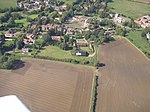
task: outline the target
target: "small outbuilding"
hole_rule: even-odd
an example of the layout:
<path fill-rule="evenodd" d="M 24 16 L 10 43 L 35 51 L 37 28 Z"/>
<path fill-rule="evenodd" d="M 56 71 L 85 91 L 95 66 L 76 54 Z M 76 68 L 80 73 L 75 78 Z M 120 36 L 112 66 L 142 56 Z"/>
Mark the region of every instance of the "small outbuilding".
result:
<path fill-rule="evenodd" d="M 150 39 L 150 33 L 149 31 L 146 35 L 147 39 Z"/>
<path fill-rule="evenodd" d="M 77 51 L 76 54 L 76 56 L 88 56 L 90 54 L 88 52 L 84 51 Z"/>

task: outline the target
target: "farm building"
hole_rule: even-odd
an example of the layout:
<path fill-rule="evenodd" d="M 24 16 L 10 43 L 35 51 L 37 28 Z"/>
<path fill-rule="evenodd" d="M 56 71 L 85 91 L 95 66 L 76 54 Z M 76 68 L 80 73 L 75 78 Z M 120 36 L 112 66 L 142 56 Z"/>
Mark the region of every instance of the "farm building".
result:
<path fill-rule="evenodd" d="M 52 36 L 52 38 L 51 36 L 52 40 L 56 41 L 60 41 L 61 40 L 61 36 Z"/>
<path fill-rule="evenodd" d="M 120 14 L 115 14 L 114 21 L 120 23 L 122 23 L 123 22 L 123 18 L 118 15 Z"/>
<path fill-rule="evenodd" d="M 150 27 L 150 16 L 148 15 L 144 16 L 143 16 L 139 18 L 136 20 L 134 20 L 134 22 L 140 25 L 141 25 L 142 28 L 145 28 Z"/>
<path fill-rule="evenodd" d="M 76 54 L 76 56 L 88 56 L 90 54 L 88 52 L 84 51 L 77 51 Z"/>
<path fill-rule="evenodd" d="M 28 53 L 29 51 L 29 49 L 27 48 L 22 48 L 22 52 L 24 53 Z"/>
<path fill-rule="evenodd" d="M 85 47 L 88 46 L 88 42 L 84 39 L 77 39 L 76 42 L 77 46 L 81 47 Z"/>

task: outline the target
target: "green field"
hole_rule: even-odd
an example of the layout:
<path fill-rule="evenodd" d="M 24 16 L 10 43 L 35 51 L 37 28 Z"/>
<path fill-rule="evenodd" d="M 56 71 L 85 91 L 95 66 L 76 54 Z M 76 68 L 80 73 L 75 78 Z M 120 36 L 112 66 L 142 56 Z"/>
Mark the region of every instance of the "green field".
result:
<path fill-rule="evenodd" d="M 17 7 L 17 0 L 0 0 L 0 8 L 4 8 Z"/>
<path fill-rule="evenodd" d="M 45 49 L 43 50 L 41 50 L 38 55 L 41 56 L 46 56 L 53 57 L 61 59 L 70 58 L 78 60 L 87 60 L 87 61 L 91 59 L 88 57 L 73 56 L 71 53 L 71 51 L 67 51 L 63 50 L 56 46 L 48 46 L 43 48 Z"/>
<path fill-rule="evenodd" d="M 114 11 L 118 13 L 123 14 L 127 16 L 132 17 L 134 19 L 136 19 L 141 16 L 148 14 L 150 14 L 150 5 L 148 4 L 140 3 L 127 0 L 114 0 L 107 5 L 111 8 L 113 8 Z"/>
<path fill-rule="evenodd" d="M 27 22 L 25 18 L 24 19 L 16 20 L 15 21 L 16 23 L 23 24 L 23 26 L 29 26 L 27 25 L 31 23 L 29 22 Z"/>
<path fill-rule="evenodd" d="M 138 47 L 141 51 L 146 52 L 150 54 L 150 44 L 147 40 L 142 38 L 141 35 L 141 31 L 131 31 L 128 35 L 127 37 L 134 45 Z"/>
<path fill-rule="evenodd" d="M 34 19 L 38 17 L 38 14 L 31 14 L 33 15 L 29 15 L 28 17 Z"/>

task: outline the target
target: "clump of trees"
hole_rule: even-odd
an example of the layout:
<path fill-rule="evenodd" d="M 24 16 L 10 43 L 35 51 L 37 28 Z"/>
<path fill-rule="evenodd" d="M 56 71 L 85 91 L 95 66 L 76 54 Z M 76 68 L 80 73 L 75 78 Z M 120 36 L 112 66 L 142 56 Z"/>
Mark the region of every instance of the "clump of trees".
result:
<path fill-rule="evenodd" d="M 144 38 L 146 38 L 146 35 L 149 31 L 150 33 L 150 28 L 146 28 L 142 30 L 141 36 Z"/>
<path fill-rule="evenodd" d="M 2 55 L 1 53 L 0 60 L 0 69 L 12 69 L 16 60 L 18 60 L 18 58 L 16 56 L 12 55 L 6 56 L 8 55 Z"/>

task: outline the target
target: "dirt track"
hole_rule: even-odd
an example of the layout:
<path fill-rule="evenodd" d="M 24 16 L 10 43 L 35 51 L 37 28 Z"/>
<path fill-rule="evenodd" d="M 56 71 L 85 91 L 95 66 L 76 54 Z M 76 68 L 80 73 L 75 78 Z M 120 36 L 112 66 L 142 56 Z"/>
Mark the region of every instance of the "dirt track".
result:
<path fill-rule="evenodd" d="M 8 72 L 0 71 L 0 97 L 3 96 L 13 94 L 17 95 L 28 108 L 33 112 L 88 112 L 91 92 L 92 77 L 93 73 L 92 69 L 88 68 L 80 67 L 79 66 L 75 67 L 75 65 L 58 63 L 54 62 L 32 60 L 27 60 L 24 67 L 18 70 L 16 70 L 10 73 Z"/>
<path fill-rule="evenodd" d="M 123 39 L 121 39 L 101 46 L 99 54 L 99 58 L 102 62 L 106 64 L 105 67 L 101 68 L 100 67 L 99 76 L 101 76 L 99 81 L 100 85 L 98 88 L 98 96 L 96 112 L 150 112 L 150 61 L 149 61 L 134 47 L 128 42 Z"/>

